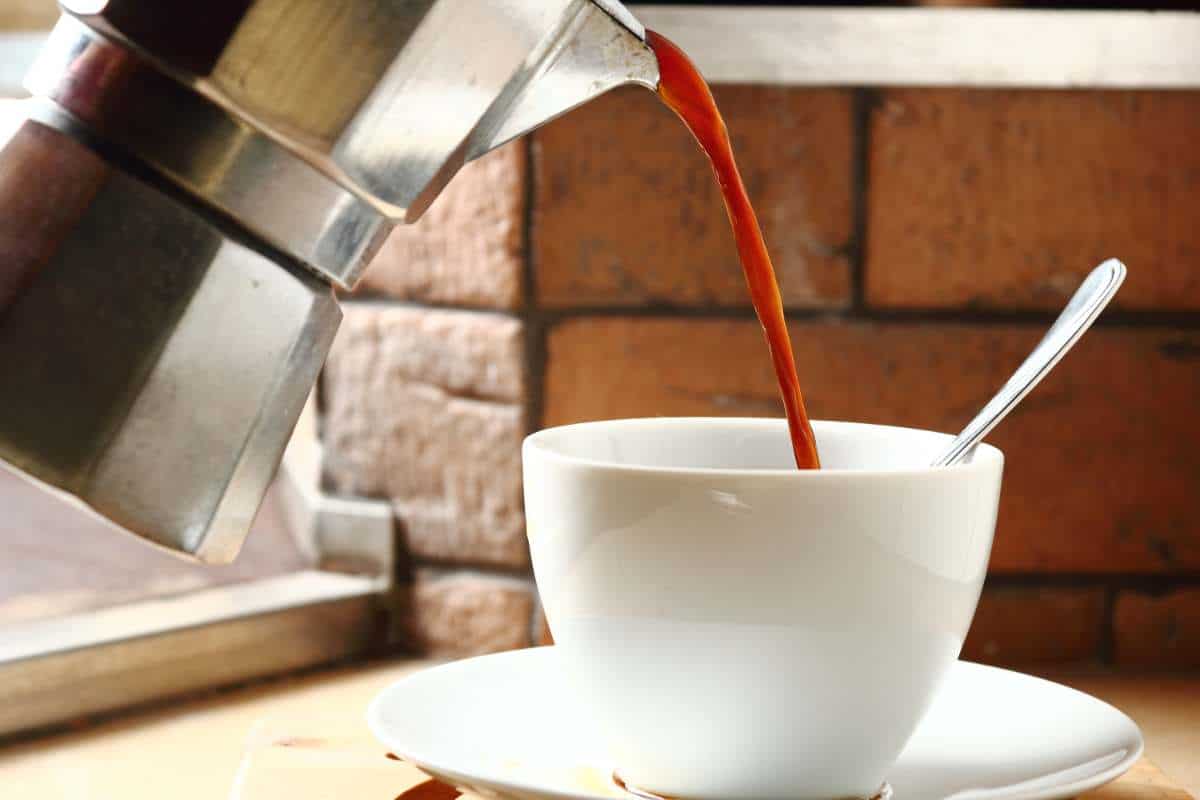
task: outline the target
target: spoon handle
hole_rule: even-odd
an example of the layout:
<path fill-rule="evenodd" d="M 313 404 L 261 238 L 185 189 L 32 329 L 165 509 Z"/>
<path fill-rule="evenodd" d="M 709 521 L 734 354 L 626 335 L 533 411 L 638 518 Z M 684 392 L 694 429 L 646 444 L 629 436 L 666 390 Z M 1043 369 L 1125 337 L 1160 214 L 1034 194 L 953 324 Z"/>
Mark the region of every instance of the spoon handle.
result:
<path fill-rule="evenodd" d="M 1071 348 L 1091 325 L 1110 301 L 1125 278 L 1127 268 L 1117 259 L 1109 259 L 1093 270 L 1072 297 L 1065 308 L 1035 348 L 999 391 L 953 441 L 945 452 L 933 462 L 933 466 L 949 466 L 959 462 L 1028 394 Z"/>

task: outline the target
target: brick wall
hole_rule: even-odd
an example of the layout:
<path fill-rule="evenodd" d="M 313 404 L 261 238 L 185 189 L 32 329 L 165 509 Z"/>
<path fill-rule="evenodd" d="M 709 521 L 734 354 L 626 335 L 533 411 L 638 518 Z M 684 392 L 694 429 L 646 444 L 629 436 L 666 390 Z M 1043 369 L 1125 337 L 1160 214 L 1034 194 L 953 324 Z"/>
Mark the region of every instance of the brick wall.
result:
<path fill-rule="evenodd" d="M 1200 93 L 913 90 L 883 92 L 720 86 L 716 89 L 774 256 L 790 318 L 799 369 L 814 416 L 957 430 L 1018 363 L 1086 272 L 1110 254 L 1127 261 L 1131 273 L 1113 311 L 994 435 L 1009 459 L 991 574 L 966 650 L 968 658 L 1009 665 L 1106 664 L 1122 667 L 1200 668 L 1200 419 Z M 732 241 L 706 164 L 684 131 L 648 92 L 618 91 L 467 167 L 419 224 L 396 232 L 354 298 L 322 383 L 329 488 L 391 500 L 410 561 L 404 633 L 419 648 L 455 655 L 524 645 L 543 637 L 523 536 L 518 444 L 528 429 L 586 419 L 655 414 L 780 415 L 767 355 L 746 299 Z"/>

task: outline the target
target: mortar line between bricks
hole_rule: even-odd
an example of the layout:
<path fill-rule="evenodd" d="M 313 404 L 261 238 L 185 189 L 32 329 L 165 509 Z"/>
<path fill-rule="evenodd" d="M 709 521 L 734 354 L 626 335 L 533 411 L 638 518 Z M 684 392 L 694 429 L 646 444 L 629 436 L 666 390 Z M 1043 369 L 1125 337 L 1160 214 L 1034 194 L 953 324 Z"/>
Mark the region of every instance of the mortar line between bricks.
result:
<path fill-rule="evenodd" d="M 532 584 L 533 576 L 529 566 L 519 567 L 508 566 L 460 557 L 451 557 L 439 558 L 424 556 L 410 555 L 409 561 L 412 569 L 426 568 L 436 570 L 439 575 L 448 575 L 463 572 L 484 576 L 513 579 Z"/>
<path fill-rule="evenodd" d="M 525 428 L 528 433 L 543 427 L 545 399 L 546 326 L 537 314 L 537 282 L 535 256 L 535 218 L 538 202 L 536 152 L 536 132 L 525 137 L 523 232 L 524 248 L 522 262 L 522 306 L 524 325 L 522 367 L 525 371 L 526 389 Z M 522 570 L 532 588 L 533 608 L 526 623 L 527 642 L 531 645 L 538 645 L 538 624 L 541 612 L 541 601 L 536 583 L 533 579 L 531 561 Z M 524 508 L 522 496 L 522 516 Z"/>
<path fill-rule="evenodd" d="M 851 183 L 852 203 L 851 237 L 848 248 L 851 276 L 851 308 L 859 312 L 866 307 L 867 249 L 867 236 L 869 192 L 869 162 L 871 127 L 871 112 L 878 100 L 878 93 L 869 89 L 860 89 L 852 93 L 852 137 Z"/>
<path fill-rule="evenodd" d="M 536 187 L 534 133 L 530 133 L 523 141 L 524 153 L 524 185 L 522 219 L 523 256 L 522 261 L 521 305 L 523 310 L 528 311 L 536 306 L 536 274 L 534 260 L 534 220 L 537 197 Z"/>
<path fill-rule="evenodd" d="M 868 310 L 845 312 L 838 309 L 787 309 L 788 322 L 883 323 L 901 325 L 940 324 L 956 324 L 976 326 L 999 325 L 1025 325 L 1046 327 L 1056 318 L 1058 310 L 984 311 L 954 310 L 912 310 L 894 311 Z M 748 306 L 722 306 L 692 307 L 647 304 L 636 306 L 603 306 L 532 310 L 530 320 L 547 325 L 591 317 L 676 320 L 755 321 L 753 309 Z M 1200 331 L 1200 312 L 1116 311 L 1107 311 L 1094 325 L 1099 328 L 1157 329 L 1177 328 Z"/>
<path fill-rule="evenodd" d="M 464 312 L 494 315 L 544 325 L 588 317 L 610 317 L 754 321 L 754 312 L 751 306 L 731 305 L 690 306 L 647 303 L 636 305 L 605 305 L 552 308 L 503 309 L 454 305 L 433 305 L 378 296 L 356 296 L 342 301 L 345 307 L 382 308 L 407 308 L 426 311 Z M 788 308 L 786 314 L 789 322 L 817 321 L 904 324 L 956 324 L 971 325 L 1024 324 L 1048 326 L 1059 313 L 1057 309 L 1033 310 L 971 309 L 890 309 Z M 1094 325 L 1099 328 L 1154 329 L 1175 328 L 1200 331 L 1200 311 L 1114 309 L 1106 311 Z"/>
<path fill-rule="evenodd" d="M 524 322 L 524 365 L 527 393 L 526 402 L 526 431 L 531 432 L 542 428 L 544 417 L 546 358 L 546 326 L 537 313 L 537 293 L 535 251 L 535 217 L 538 200 L 535 143 L 536 133 L 525 137 L 525 197 L 523 225 L 523 234 L 525 246 L 522 263 L 522 307 Z"/>
<path fill-rule="evenodd" d="M 1110 573 L 1050 572 L 1046 573 L 1028 572 L 999 572 L 989 573 L 985 582 L 985 589 L 1024 588 L 1038 589 L 1091 588 L 1132 591 L 1158 594 L 1186 588 L 1200 588 L 1200 571 L 1189 570 L 1169 573 Z"/>
<path fill-rule="evenodd" d="M 1112 667 L 1115 663 L 1116 649 L 1116 627 L 1115 614 L 1116 602 L 1119 591 L 1116 587 L 1108 586 L 1105 591 L 1101 621 L 1100 637 L 1097 656 L 1101 664 Z"/>

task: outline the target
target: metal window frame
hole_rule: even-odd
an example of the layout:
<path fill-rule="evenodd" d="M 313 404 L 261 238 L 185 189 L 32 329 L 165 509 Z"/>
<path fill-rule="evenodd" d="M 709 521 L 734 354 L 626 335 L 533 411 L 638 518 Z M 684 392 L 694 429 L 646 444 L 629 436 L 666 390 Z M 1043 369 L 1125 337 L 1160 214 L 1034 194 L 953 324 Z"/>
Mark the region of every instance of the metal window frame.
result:
<path fill-rule="evenodd" d="M 356 656 L 377 649 L 387 631 L 383 601 L 393 585 L 394 547 L 392 516 L 388 503 L 327 497 L 319 491 L 320 452 L 310 400 L 285 455 L 276 483 L 290 532 L 315 569 L 7 626 L 0 630 L 0 737 L 36 730 L 147 702 Z"/>
<path fill-rule="evenodd" d="M 934 87 L 1084 89 L 1184 89 L 1200 87 L 1200 12 L 1173 12 L 940 8 L 747 8 L 634 5 L 631 9 L 646 26 L 665 32 L 693 56 L 710 82 L 867 87 Z"/>
<path fill-rule="evenodd" d="M 686 49 L 713 83 L 883 87 L 1082 88 L 1200 89 L 1200 13 L 1186 12 L 944 8 L 743 7 L 631 4 L 629 9 L 645 26 L 665 32 Z M 40 32 L 0 33 L 0 96 L 20 96 L 22 76 L 45 35 Z"/>

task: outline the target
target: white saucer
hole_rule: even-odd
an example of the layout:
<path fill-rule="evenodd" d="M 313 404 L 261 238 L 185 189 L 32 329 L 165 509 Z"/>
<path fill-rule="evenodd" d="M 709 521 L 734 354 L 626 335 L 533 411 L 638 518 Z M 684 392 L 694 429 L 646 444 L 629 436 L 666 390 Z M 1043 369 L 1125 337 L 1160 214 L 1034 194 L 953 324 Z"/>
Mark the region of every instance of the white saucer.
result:
<path fill-rule="evenodd" d="M 629 796 L 610 782 L 612 768 L 563 682 L 553 646 L 481 657 L 447 664 L 407 677 L 381 692 L 370 705 L 367 720 L 373 732 L 390 750 L 442 780 L 490 797 L 586 800 Z M 1061 685 L 1009 671 L 959 661 L 951 670 L 932 707 L 888 776 L 896 800 L 1028 800 L 1070 797 L 1113 780 L 1130 768 L 1143 752 L 1140 730 L 1127 716 L 1106 703 Z M 731 743 L 730 758 L 736 758 L 736 743 Z"/>

